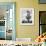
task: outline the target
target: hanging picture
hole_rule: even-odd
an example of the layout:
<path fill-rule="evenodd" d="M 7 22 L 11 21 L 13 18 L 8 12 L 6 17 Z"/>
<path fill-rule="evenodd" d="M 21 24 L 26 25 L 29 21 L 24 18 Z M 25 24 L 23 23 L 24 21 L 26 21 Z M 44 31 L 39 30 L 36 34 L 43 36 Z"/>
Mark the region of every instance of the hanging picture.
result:
<path fill-rule="evenodd" d="M 46 0 L 39 0 L 39 3 L 42 4 L 46 4 Z"/>
<path fill-rule="evenodd" d="M 20 24 L 23 25 L 34 25 L 34 8 L 20 8 Z"/>
<path fill-rule="evenodd" d="M 0 40 L 15 40 L 16 39 L 15 36 L 15 26 L 13 25 L 17 25 L 15 23 L 15 8 L 16 10 L 15 6 L 16 8 L 16 3 L 14 2 L 0 2 Z"/>

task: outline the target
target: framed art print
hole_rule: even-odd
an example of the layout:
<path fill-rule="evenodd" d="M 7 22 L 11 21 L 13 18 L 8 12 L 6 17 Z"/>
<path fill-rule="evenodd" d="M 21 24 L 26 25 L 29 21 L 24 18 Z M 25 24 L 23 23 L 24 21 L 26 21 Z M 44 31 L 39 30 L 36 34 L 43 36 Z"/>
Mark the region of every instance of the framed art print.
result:
<path fill-rule="evenodd" d="M 46 32 L 46 11 L 39 11 L 39 35 L 40 35 Z"/>
<path fill-rule="evenodd" d="M 34 8 L 20 8 L 20 24 L 23 25 L 34 25 Z"/>
<path fill-rule="evenodd" d="M 0 2 L 0 40 L 15 40 L 15 25 L 14 27 L 15 23 L 15 3 L 13 2 Z"/>
<path fill-rule="evenodd" d="M 46 0 L 39 0 L 39 3 L 42 4 L 46 4 Z"/>

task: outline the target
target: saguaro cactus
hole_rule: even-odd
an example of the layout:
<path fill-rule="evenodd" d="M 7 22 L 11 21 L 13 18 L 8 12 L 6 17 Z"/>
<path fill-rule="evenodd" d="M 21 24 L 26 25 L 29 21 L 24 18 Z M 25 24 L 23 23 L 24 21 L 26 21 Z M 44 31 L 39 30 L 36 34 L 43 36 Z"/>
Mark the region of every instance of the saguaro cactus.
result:
<path fill-rule="evenodd" d="M 26 18 L 28 22 L 30 22 L 31 16 L 30 15 L 30 11 L 27 10 L 27 14 Z"/>

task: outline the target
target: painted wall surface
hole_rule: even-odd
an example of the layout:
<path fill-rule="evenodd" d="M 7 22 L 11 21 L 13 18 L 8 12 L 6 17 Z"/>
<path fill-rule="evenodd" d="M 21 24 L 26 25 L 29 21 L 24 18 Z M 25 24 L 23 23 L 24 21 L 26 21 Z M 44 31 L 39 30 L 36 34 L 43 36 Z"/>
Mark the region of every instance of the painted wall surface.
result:
<path fill-rule="evenodd" d="M 46 4 L 40 4 L 39 5 L 38 0 L 2 0 L 4 1 L 0 0 L 0 2 L 16 2 L 16 37 L 19 38 L 31 38 L 35 39 L 39 34 L 39 10 L 42 10 L 40 11 L 45 10 L 46 10 Z M 19 16 L 20 18 L 20 8 L 34 8 L 34 13 L 35 11 L 34 16 L 35 16 L 34 21 L 34 25 L 30 26 L 32 25 L 26 26 L 24 26 L 20 25 L 20 21 L 19 23 L 20 19 Z"/>

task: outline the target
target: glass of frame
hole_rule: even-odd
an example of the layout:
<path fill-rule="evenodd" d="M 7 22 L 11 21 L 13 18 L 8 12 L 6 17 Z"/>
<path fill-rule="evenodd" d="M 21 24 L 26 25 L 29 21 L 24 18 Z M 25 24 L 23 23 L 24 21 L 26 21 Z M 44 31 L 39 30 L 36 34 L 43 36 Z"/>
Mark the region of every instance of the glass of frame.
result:
<path fill-rule="evenodd" d="M 15 4 L 16 3 L 12 2 L 7 3 L 9 2 L 3 2 L 1 3 L 0 4 L 0 40 L 15 40 L 15 25 L 14 27 L 15 23 L 15 13 L 14 15 L 15 11 Z"/>
<path fill-rule="evenodd" d="M 46 0 L 39 0 L 39 3 L 42 4 L 46 4 Z"/>
<path fill-rule="evenodd" d="M 23 25 L 34 25 L 34 8 L 20 8 L 20 24 Z"/>

